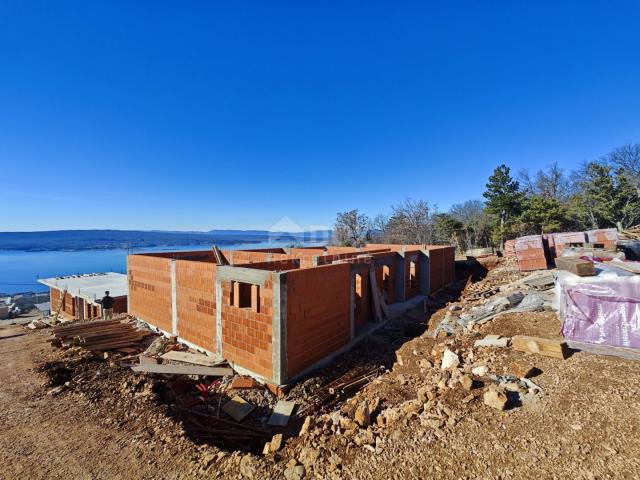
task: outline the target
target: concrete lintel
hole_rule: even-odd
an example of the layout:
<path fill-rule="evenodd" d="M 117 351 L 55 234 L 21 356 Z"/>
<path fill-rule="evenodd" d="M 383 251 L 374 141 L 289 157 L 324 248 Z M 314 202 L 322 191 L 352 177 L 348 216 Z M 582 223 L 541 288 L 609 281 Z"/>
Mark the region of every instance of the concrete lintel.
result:
<path fill-rule="evenodd" d="M 274 273 L 272 277 L 273 281 L 273 291 L 272 289 L 273 301 L 272 334 L 272 379 L 275 384 L 282 385 L 287 381 L 288 372 L 287 357 L 287 277 L 286 273 Z"/>
<path fill-rule="evenodd" d="M 395 257 L 374 257 L 372 261 L 372 262 L 375 267 L 388 266 L 390 267 L 394 265 L 396 260 Z"/>
<path fill-rule="evenodd" d="M 252 268 L 232 266 L 218 266 L 216 270 L 216 279 L 225 282 L 232 281 L 236 281 L 255 284 L 262 285 L 269 279 L 269 276 L 272 272 L 268 270 L 252 269 Z"/>
<path fill-rule="evenodd" d="M 171 290 L 172 321 L 172 332 L 174 336 L 178 336 L 178 324 L 177 301 L 177 293 L 176 270 L 176 260 L 171 260 L 170 263 Z"/>

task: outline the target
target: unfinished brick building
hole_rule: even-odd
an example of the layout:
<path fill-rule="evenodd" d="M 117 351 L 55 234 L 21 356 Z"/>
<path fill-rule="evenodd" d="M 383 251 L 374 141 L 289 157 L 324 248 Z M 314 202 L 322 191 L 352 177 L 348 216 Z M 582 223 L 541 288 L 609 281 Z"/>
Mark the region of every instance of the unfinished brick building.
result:
<path fill-rule="evenodd" d="M 79 320 L 97 318 L 102 317 L 102 308 L 99 302 L 104 295 L 105 291 L 110 291 L 110 295 L 114 298 L 114 313 L 127 313 L 127 277 L 120 273 L 107 272 L 79 275 L 73 275 L 41 279 L 37 281 L 50 289 L 50 307 L 52 312 L 60 311 L 61 316 L 70 320 Z"/>
<path fill-rule="evenodd" d="M 414 304 L 454 279 L 454 247 L 445 246 L 411 245 L 379 245 L 357 248 L 346 247 L 284 248 L 225 251 L 204 251 L 134 254 L 128 256 L 129 313 L 165 333 L 176 336 L 184 343 L 226 359 L 241 373 L 247 373 L 272 385 L 285 385 L 343 351 L 386 318 L 390 318 L 412 300 Z"/>

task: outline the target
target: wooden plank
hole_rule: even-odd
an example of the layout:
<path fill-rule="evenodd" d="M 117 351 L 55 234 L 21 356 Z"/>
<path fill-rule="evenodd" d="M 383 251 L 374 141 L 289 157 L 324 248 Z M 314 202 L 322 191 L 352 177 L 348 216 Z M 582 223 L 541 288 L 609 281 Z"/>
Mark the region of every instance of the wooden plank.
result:
<path fill-rule="evenodd" d="M 559 257 L 555 259 L 556 267 L 560 270 L 568 271 L 582 277 L 595 275 L 595 266 L 593 262 L 575 257 Z"/>
<path fill-rule="evenodd" d="M 220 376 L 233 375 L 233 369 L 225 367 L 210 367 L 200 366 L 163 364 L 161 365 L 137 365 L 130 368 L 135 372 L 187 375 Z"/>
<path fill-rule="evenodd" d="M 570 348 L 594 354 L 612 356 L 633 360 L 640 360 L 640 350 L 638 349 L 623 347 L 618 347 L 606 345 L 589 343 L 570 340 L 567 340 L 567 343 Z"/>
<path fill-rule="evenodd" d="M 235 395 L 226 403 L 222 406 L 222 410 L 238 422 L 241 422 L 248 415 L 254 410 L 255 406 L 249 403 L 239 396 Z"/>
<path fill-rule="evenodd" d="M 279 400 L 276 405 L 269 419 L 268 420 L 267 424 L 271 426 L 276 426 L 285 427 L 288 423 L 291 416 L 296 405 L 296 402 L 289 401 Z"/>
<path fill-rule="evenodd" d="M 376 321 L 382 321 L 382 310 L 380 304 L 379 294 L 375 274 L 375 270 L 373 267 L 369 269 L 369 277 L 370 283 L 369 288 L 370 296 L 373 302 L 375 317 Z"/>
<path fill-rule="evenodd" d="M 636 274 L 640 274 L 640 262 L 622 261 L 608 261 L 607 264 L 608 265 L 621 269 L 628 272 Z"/>
<path fill-rule="evenodd" d="M 201 354 L 196 354 L 188 352 L 173 351 L 173 350 L 161 355 L 161 358 L 166 360 L 177 361 L 194 364 L 196 365 L 211 366 L 212 367 L 218 365 L 223 362 L 223 360 Z"/>
<path fill-rule="evenodd" d="M 511 338 L 511 342 L 513 349 L 519 351 L 527 353 L 533 353 L 562 359 L 566 359 L 570 355 L 570 351 L 565 341 L 563 340 L 554 340 L 536 337 L 518 335 Z"/>

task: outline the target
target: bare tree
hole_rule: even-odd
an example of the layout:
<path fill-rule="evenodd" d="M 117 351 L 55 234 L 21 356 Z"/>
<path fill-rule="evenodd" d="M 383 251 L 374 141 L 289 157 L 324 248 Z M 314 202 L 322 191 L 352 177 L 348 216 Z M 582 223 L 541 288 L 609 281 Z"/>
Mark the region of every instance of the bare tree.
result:
<path fill-rule="evenodd" d="M 480 200 L 469 200 L 460 204 L 456 204 L 451 207 L 449 212 L 452 217 L 456 219 L 462 224 L 462 228 L 460 229 L 458 238 L 461 248 L 465 250 L 489 245 L 490 221 L 485 212 L 484 203 Z"/>
<path fill-rule="evenodd" d="M 388 230 L 389 226 L 389 216 L 384 214 L 379 214 L 375 216 L 371 223 L 371 235 L 375 242 L 380 243 L 390 243 Z"/>
<path fill-rule="evenodd" d="M 526 169 L 519 172 L 519 182 L 526 194 L 533 194 L 548 199 L 554 199 L 562 202 L 568 198 L 570 191 L 569 182 L 563 170 L 559 166 L 557 162 L 547 166 L 545 170 L 538 170 L 533 178 Z"/>
<path fill-rule="evenodd" d="M 336 242 L 344 246 L 352 246 L 359 247 L 365 244 L 369 236 L 371 227 L 369 218 L 364 214 L 360 213 L 356 208 L 354 210 L 338 213 L 334 227 L 334 237 Z"/>
<path fill-rule="evenodd" d="M 616 167 L 620 173 L 628 178 L 632 183 L 636 190 L 638 195 L 640 196 L 640 143 L 630 144 L 632 143 L 628 143 L 615 149 L 607 155 L 606 155 L 604 160 Z"/>
<path fill-rule="evenodd" d="M 387 224 L 387 230 L 389 238 L 392 243 L 409 244 L 425 244 L 433 242 L 433 218 L 428 203 L 423 200 L 419 200 L 415 201 L 408 198 L 401 204 L 392 207 L 392 212 Z"/>

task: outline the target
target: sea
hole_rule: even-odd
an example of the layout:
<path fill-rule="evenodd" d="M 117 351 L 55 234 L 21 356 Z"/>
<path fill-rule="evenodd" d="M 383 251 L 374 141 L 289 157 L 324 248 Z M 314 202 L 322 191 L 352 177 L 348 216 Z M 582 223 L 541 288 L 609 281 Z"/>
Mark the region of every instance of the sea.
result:
<path fill-rule="evenodd" d="M 85 250 L 77 251 L 40 251 L 36 252 L 0 250 L 0 294 L 13 294 L 27 292 L 40 292 L 47 291 L 46 287 L 36 282 L 40 278 L 46 278 L 69 275 L 102 272 L 109 272 L 126 273 L 126 258 L 128 254 L 148 252 L 206 250 L 212 248 L 204 245 L 189 245 L 185 246 L 170 246 L 135 249 Z M 224 245 L 221 249 L 261 248 L 286 247 L 291 243 L 264 242 L 262 243 L 239 243 L 231 245 Z M 304 246 L 322 245 L 318 242 L 313 243 L 305 243 Z"/>

